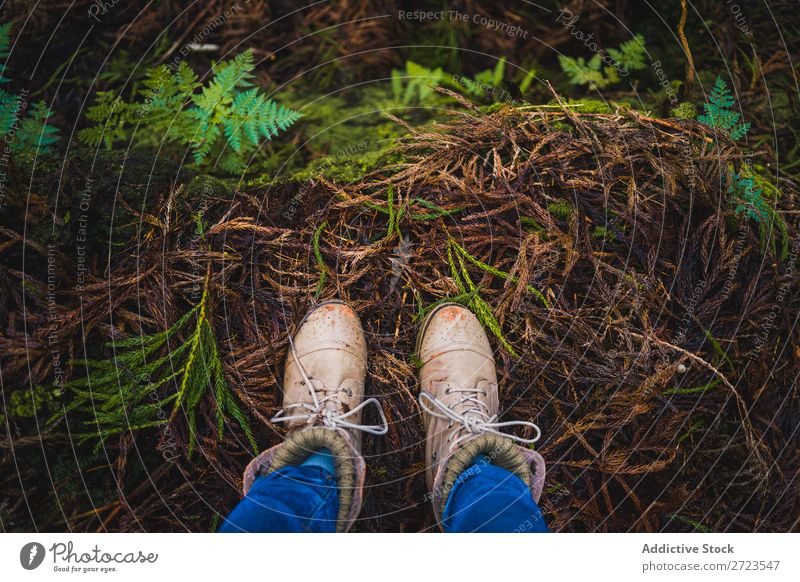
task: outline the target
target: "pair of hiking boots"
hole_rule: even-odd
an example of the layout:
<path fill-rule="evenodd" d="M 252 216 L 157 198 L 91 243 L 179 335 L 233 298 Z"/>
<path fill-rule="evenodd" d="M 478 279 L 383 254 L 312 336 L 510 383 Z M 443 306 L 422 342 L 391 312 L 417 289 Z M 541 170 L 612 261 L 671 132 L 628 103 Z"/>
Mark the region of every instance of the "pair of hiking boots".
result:
<path fill-rule="evenodd" d="M 315 451 L 326 448 L 334 455 L 339 499 L 338 531 L 347 531 L 356 519 L 361 505 L 366 465 L 361 454 L 362 433 L 381 435 L 388 433 L 388 423 L 378 399 L 363 397 L 367 368 L 367 348 L 362 327 L 355 311 L 341 301 L 329 301 L 316 306 L 304 318 L 290 344 L 283 384 L 283 408 L 272 421 L 286 424 L 288 432 L 284 442 L 261 453 L 246 468 L 243 483 L 245 495 L 257 477 L 290 465 L 300 464 Z M 421 363 L 419 378 L 421 388 L 419 399 L 426 431 L 425 467 L 427 483 L 437 521 L 441 521 L 441 514 L 448 495 L 456 480 L 478 455 L 486 455 L 493 464 L 506 468 L 525 482 L 534 500 L 538 502 L 544 482 L 545 464 L 540 454 L 516 443 L 529 444 L 539 439 L 540 432 L 534 423 L 520 421 L 498 422 L 499 402 L 496 368 L 487 336 L 476 316 L 461 305 L 443 304 L 428 315 L 418 335 L 417 354 Z M 534 432 L 530 439 L 504 434 L 499 429 L 513 425 L 526 426 Z M 374 406 L 381 420 L 379 425 L 365 425 L 360 422 L 367 406 Z"/>

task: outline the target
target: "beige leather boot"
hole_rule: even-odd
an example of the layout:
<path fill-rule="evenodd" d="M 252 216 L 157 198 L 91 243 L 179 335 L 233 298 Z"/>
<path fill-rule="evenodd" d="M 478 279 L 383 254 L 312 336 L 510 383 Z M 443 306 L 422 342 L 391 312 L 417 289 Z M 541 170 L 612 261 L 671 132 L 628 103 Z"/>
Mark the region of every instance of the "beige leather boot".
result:
<path fill-rule="evenodd" d="M 290 347 L 285 367 L 283 387 L 283 408 L 271 421 L 286 424 L 288 431 L 285 442 L 263 452 L 248 465 L 243 480 L 245 495 L 257 477 L 289 465 L 298 465 L 320 448 L 328 448 L 336 459 L 336 477 L 340 501 L 337 531 L 348 531 L 360 510 L 366 466 L 361 455 L 361 432 L 382 435 L 388 431 L 388 424 L 379 402 L 374 398 L 363 400 L 367 366 L 367 349 L 361 324 L 353 309 L 340 301 L 329 301 L 316 306 L 303 319 L 294 338 L 290 338 Z M 374 404 L 382 420 L 382 425 L 361 425 L 363 408 Z"/>
<path fill-rule="evenodd" d="M 454 482 L 479 454 L 486 454 L 493 464 L 501 466 L 520 477 L 529 487 L 534 500 L 538 502 L 544 485 L 545 465 L 541 454 L 514 443 L 531 444 L 540 438 L 540 430 L 535 424 L 523 421 L 498 422 L 499 406 L 498 384 L 495 364 L 488 338 L 477 317 L 465 307 L 455 304 L 443 304 L 427 316 L 418 336 L 417 353 L 422 365 L 419 374 L 421 390 L 419 399 L 426 429 L 426 478 L 437 519 L 441 519 L 441 513 Z M 534 431 L 531 439 L 502 434 L 499 429 L 510 426 L 526 426 Z"/>

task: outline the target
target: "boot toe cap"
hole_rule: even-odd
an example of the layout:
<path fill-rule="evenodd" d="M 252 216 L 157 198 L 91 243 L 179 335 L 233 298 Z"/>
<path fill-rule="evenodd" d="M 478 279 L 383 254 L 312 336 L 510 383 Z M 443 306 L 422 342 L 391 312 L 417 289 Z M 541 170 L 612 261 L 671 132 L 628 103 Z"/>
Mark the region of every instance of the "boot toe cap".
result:
<path fill-rule="evenodd" d="M 351 306 L 335 301 L 321 304 L 312 309 L 301 324 L 294 339 L 295 347 L 300 355 L 323 347 L 344 350 L 361 359 L 366 360 L 367 350 L 364 333 L 358 316 Z"/>
<path fill-rule="evenodd" d="M 479 320 L 469 309 L 457 304 L 447 304 L 438 308 L 429 315 L 422 329 L 418 345 L 418 357 L 424 363 L 439 355 L 455 350 L 467 350 L 476 352 L 488 358 L 492 358 L 492 350 L 487 336 Z"/>

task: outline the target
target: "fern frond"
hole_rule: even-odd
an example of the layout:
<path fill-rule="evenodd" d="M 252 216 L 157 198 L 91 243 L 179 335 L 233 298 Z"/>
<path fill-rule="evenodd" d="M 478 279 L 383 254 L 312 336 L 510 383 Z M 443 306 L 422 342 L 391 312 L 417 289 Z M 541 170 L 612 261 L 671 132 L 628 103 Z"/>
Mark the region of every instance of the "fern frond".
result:
<path fill-rule="evenodd" d="M 627 71 L 636 70 L 640 70 L 646 68 L 646 63 L 645 38 L 640 34 L 636 34 L 633 38 L 620 44 L 617 49 L 609 48 L 607 52 L 616 62 L 621 64 Z"/>
<path fill-rule="evenodd" d="M 285 130 L 300 118 L 300 114 L 287 108 L 260 94 L 257 88 L 252 88 L 237 95 L 233 98 L 229 115 L 223 120 L 226 136 L 231 147 L 237 152 L 241 152 L 243 144 L 247 143 L 251 146 L 258 146 L 262 139 L 269 139 L 277 135 L 281 131 Z"/>
<path fill-rule="evenodd" d="M 604 60 L 598 51 L 587 61 L 582 57 L 573 58 L 563 55 L 559 55 L 558 59 L 562 69 L 569 77 L 569 83 L 576 85 L 587 85 L 590 90 L 605 88 L 619 82 L 621 78 L 618 69 L 623 69 L 627 71 L 640 70 L 646 68 L 646 57 L 645 40 L 642 35 L 638 34 L 631 39 L 622 43 L 617 49 L 611 48 L 606 51 L 614 62 L 614 66 L 603 66 Z"/>
<path fill-rule="evenodd" d="M 21 97 L 3 89 L 0 89 L 0 136 L 7 137 L 10 130 L 15 127 L 14 139 L 6 139 L 10 150 L 16 154 L 24 154 L 32 157 L 51 154 L 53 150 L 53 146 L 58 140 L 57 129 L 47 123 L 51 113 L 44 103 L 40 101 L 32 104 L 26 114 Z M 0 84 L 8 83 L 10 79 L 5 76 L 6 70 L 5 62 L 9 56 L 10 38 L 12 22 L 0 25 L 0 62 Z"/>
<path fill-rule="evenodd" d="M 0 136 L 5 137 L 17 120 L 17 115 L 19 111 L 21 103 L 18 97 L 0 88 Z"/>
<path fill-rule="evenodd" d="M 789 234 L 785 221 L 775 208 L 764 199 L 764 192 L 762 188 L 756 186 L 756 178 L 751 176 L 746 177 L 734 172 L 729 179 L 728 194 L 732 195 L 732 200 L 735 204 L 734 210 L 737 215 L 743 214 L 757 223 L 761 246 L 765 249 L 771 244 L 773 252 L 783 260 L 789 255 Z M 780 238 L 780 248 L 777 246 Z M 778 191 L 774 189 L 777 196 Z"/>
<path fill-rule="evenodd" d="M 482 87 L 499 87 L 503 80 L 506 62 L 504 58 L 500 58 L 493 69 L 488 69 L 479 72 L 474 75 L 474 83 L 468 83 L 467 88 L 468 92 L 482 97 L 485 91 Z"/>
<path fill-rule="evenodd" d="M 58 140 L 58 130 L 47 122 L 52 113 L 42 100 L 34 103 L 28 115 L 23 118 L 18 127 L 15 138 L 11 143 L 11 150 L 18 153 L 28 152 L 40 155 L 46 155 L 52 153 L 52 147 Z"/>
<path fill-rule="evenodd" d="M 7 22 L 7 23 L 0 25 L 0 59 L 4 60 L 8 58 L 9 54 L 10 40 L 10 34 L 12 22 Z"/>
<path fill-rule="evenodd" d="M 110 150 L 118 142 L 125 141 L 127 134 L 125 126 L 129 123 L 129 118 L 133 118 L 133 108 L 127 104 L 113 91 L 101 91 L 97 93 L 96 102 L 87 109 L 86 116 L 89 120 L 97 122 L 98 125 L 80 130 L 78 134 L 79 138 L 84 144 L 96 147 L 103 145 Z"/>
<path fill-rule="evenodd" d="M 743 177 L 737 173 L 733 173 L 731 177 L 728 189 L 728 193 L 733 195 L 734 199 L 737 203 L 735 210 L 736 214 L 745 213 L 747 217 L 759 222 L 767 216 L 766 204 L 762 197 L 763 190 L 754 186 L 754 179 L 751 177 Z"/>
<path fill-rule="evenodd" d="M 722 78 L 718 74 L 708 100 L 704 105 L 705 114 L 697 116 L 698 121 L 714 129 L 720 129 L 726 132 L 732 140 L 736 141 L 745 136 L 750 127 L 750 122 L 740 123 L 741 114 L 731 109 L 735 103 L 735 99 Z"/>
<path fill-rule="evenodd" d="M 0 25 L 0 83 L 4 83 L 10 80 L 4 76 L 6 66 L 5 63 L 9 56 L 9 48 L 11 43 L 10 36 L 12 22 L 7 22 L 7 23 Z"/>
<path fill-rule="evenodd" d="M 445 76 L 444 71 L 440 68 L 432 70 L 412 61 L 407 61 L 405 71 L 392 71 L 392 88 L 395 99 L 405 105 L 418 104 L 424 103 L 435 94 L 435 88 L 441 84 Z"/>
<path fill-rule="evenodd" d="M 253 83 L 254 56 L 250 50 L 229 59 L 212 64 L 211 78 L 204 84 L 185 62 L 172 69 L 165 65 L 148 70 L 143 86 L 130 103 L 123 102 L 116 94 L 98 91 L 95 103 L 87 110 L 87 117 L 98 124 L 78 132 L 80 140 L 93 147 L 102 144 L 109 148 L 135 134 L 136 139 L 144 143 L 176 143 L 190 147 L 195 165 L 203 165 L 214 151 L 221 155 L 219 167 L 231 172 L 246 169 L 247 162 L 246 154 L 259 146 L 262 140 L 269 140 L 295 123 L 302 115 L 265 97 Z"/>

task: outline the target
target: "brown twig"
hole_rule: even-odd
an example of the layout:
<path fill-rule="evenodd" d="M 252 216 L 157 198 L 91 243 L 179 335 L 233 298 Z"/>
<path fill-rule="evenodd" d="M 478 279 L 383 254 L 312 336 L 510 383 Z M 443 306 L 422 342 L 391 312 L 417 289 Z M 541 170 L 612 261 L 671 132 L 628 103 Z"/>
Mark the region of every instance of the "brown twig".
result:
<path fill-rule="evenodd" d="M 683 90 L 683 96 L 684 100 L 690 100 L 692 93 L 694 78 L 694 61 L 688 41 L 685 35 L 685 26 L 688 14 L 687 4 L 687 0 L 681 0 L 681 16 L 677 31 L 687 59 L 685 70 L 685 78 Z"/>

